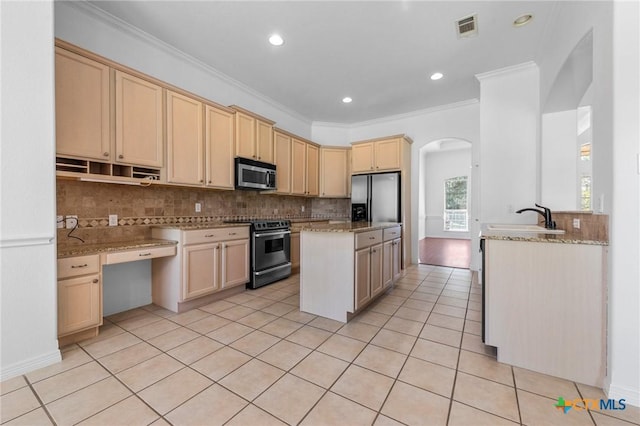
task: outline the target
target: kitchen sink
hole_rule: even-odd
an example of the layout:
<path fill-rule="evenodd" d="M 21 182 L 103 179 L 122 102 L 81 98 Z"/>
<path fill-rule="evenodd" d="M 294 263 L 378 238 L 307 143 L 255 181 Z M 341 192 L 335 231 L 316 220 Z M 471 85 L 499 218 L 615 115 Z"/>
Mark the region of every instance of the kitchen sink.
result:
<path fill-rule="evenodd" d="M 515 232 L 524 233 L 534 233 L 557 234 L 564 234 L 566 230 L 556 229 L 548 229 L 541 226 L 536 225 L 520 224 L 490 224 L 485 228 L 489 231 Z"/>

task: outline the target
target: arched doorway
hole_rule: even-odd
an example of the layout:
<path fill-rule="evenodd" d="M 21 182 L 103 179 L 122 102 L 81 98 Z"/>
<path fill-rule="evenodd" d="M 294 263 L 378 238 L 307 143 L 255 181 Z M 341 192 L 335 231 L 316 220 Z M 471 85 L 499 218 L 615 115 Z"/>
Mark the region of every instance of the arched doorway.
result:
<path fill-rule="evenodd" d="M 471 197 L 471 177 L 472 156 L 471 143 L 465 140 L 456 138 L 446 138 L 430 142 L 420 149 L 419 174 L 419 262 L 422 263 L 461 268 L 469 268 L 470 261 Z"/>

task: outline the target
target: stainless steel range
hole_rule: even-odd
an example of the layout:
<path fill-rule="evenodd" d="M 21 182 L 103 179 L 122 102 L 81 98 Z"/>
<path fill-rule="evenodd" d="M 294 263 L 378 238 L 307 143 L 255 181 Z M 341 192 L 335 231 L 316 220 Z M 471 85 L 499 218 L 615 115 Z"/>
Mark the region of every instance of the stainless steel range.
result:
<path fill-rule="evenodd" d="M 251 222 L 251 280 L 247 287 L 254 289 L 274 282 L 287 277 L 291 275 L 290 248 L 290 222 L 286 220 L 255 220 Z"/>

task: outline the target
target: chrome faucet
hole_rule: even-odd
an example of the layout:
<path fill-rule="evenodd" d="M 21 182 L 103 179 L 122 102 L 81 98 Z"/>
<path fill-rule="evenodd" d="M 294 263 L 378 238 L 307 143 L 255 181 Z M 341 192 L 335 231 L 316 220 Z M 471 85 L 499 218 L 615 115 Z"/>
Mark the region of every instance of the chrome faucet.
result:
<path fill-rule="evenodd" d="M 540 208 L 544 210 L 542 210 L 531 208 L 523 208 L 515 212 L 519 214 L 525 211 L 533 211 L 538 213 L 544 218 L 545 222 L 545 229 L 556 229 L 556 223 L 552 219 L 551 210 L 536 203 L 535 202 L 535 206 Z"/>

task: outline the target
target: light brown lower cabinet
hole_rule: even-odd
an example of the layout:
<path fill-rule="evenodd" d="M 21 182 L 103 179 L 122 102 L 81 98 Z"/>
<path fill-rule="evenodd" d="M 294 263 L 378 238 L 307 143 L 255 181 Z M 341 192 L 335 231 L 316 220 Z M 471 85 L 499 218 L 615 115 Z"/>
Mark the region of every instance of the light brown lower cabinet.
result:
<path fill-rule="evenodd" d="M 383 244 L 381 243 L 382 235 L 382 231 L 372 231 L 358 236 L 357 247 L 362 245 L 358 241 L 365 241 L 364 246 L 367 240 L 374 244 L 355 251 L 355 309 L 358 310 L 383 291 L 384 287 L 383 278 Z"/>
<path fill-rule="evenodd" d="M 300 268 L 300 232 L 292 232 L 290 235 L 290 259 L 292 268 Z"/>
<path fill-rule="evenodd" d="M 59 259 L 58 263 L 58 336 L 60 337 L 97 327 L 102 325 L 102 278 L 99 257 L 98 255 Z"/>
<path fill-rule="evenodd" d="M 188 301 L 249 282 L 249 226 L 188 230 L 165 228 L 153 228 L 152 237 L 178 241 L 177 256 L 154 259 L 152 267 L 153 303 L 175 312 L 179 312 L 181 303 Z"/>

